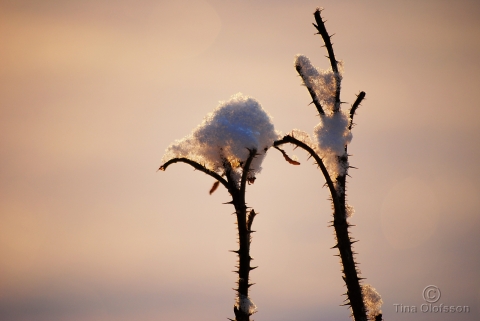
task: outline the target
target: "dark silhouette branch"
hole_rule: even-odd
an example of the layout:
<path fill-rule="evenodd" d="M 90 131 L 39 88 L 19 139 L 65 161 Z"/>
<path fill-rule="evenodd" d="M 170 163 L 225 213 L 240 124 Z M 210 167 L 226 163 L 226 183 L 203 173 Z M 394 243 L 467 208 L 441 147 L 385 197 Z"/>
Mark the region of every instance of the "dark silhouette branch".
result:
<path fill-rule="evenodd" d="M 338 61 L 336 59 L 331 41 L 331 37 L 328 33 L 325 26 L 325 22 L 321 16 L 321 11 L 318 7 L 314 13 L 316 24 L 314 22 L 313 24 L 321 36 L 323 40 L 328 53 L 328 58 L 330 62 L 333 73 L 334 72 L 336 80 L 336 88 L 335 101 L 334 112 L 339 111 L 341 102 L 340 99 L 341 81 L 341 77 L 339 73 L 338 65 Z"/>
<path fill-rule="evenodd" d="M 355 114 L 356 111 L 365 97 L 366 93 L 363 91 L 358 94 L 356 99 L 354 103 L 351 107 L 350 112 L 350 119 L 349 130 L 351 130 L 353 125 L 353 118 Z"/>
<path fill-rule="evenodd" d="M 248 175 L 250 170 L 251 163 L 256 156 L 257 154 L 257 150 L 255 149 L 248 149 L 249 151 L 249 156 L 246 161 L 243 167 L 240 189 L 240 192 L 243 196 L 245 193 L 246 183 L 248 179 Z"/>
<path fill-rule="evenodd" d="M 322 160 L 318 155 L 311 147 L 289 135 L 288 135 L 274 142 L 274 148 L 286 143 L 290 143 L 305 150 L 315 159 L 321 170 L 330 191 L 334 211 L 332 225 L 334 227 L 337 243 L 332 247 L 338 249 L 343 269 L 343 273 L 342 277 L 347 287 L 347 297 L 345 305 L 349 305 L 352 310 L 352 314 L 355 321 L 367 321 L 367 315 L 361 287 L 359 273 L 352 248 L 353 242 L 349 234 L 349 224 L 347 220 L 346 185 L 346 179 L 349 167 L 348 160 L 347 147 L 345 146 L 344 154 L 337 157 L 338 165 L 344 169 L 344 172 L 333 178 L 336 182 L 333 181 Z M 328 53 L 328 58 L 336 80 L 334 113 L 340 111 L 341 99 L 340 101 L 341 81 L 341 77 L 331 41 L 331 37 L 327 32 L 324 21 L 321 16 L 321 10 L 317 9 L 314 13 L 316 23 L 313 24 L 322 38 Z M 351 130 L 353 123 L 353 117 L 357 109 L 365 96 L 365 92 L 361 92 L 352 106 L 350 110 L 350 121 L 348 129 Z M 307 88 L 315 103 L 316 95 L 308 85 Z M 302 69 L 296 66 L 297 71 L 302 77 Z M 318 102 L 315 107 L 321 106 Z"/>
<path fill-rule="evenodd" d="M 257 267 L 251 267 L 250 263 L 252 259 L 250 255 L 251 234 L 254 232 L 251 229 L 256 212 L 252 209 L 247 213 L 247 207 L 245 201 L 245 194 L 246 184 L 249 179 L 248 175 L 251 170 L 250 167 L 253 160 L 257 155 L 257 149 L 249 149 L 249 155 L 243 166 L 243 171 L 239 186 L 233 174 L 233 170 L 231 164 L 227 159 L 223 159 L 223 165 L 225 172 L 226 179 L 217 173 L 194 161 L 187 158 L 174 158 L 168 161 L 159 168 L 159 170 L 165 171 L 169 165 L 179 162 L 187 163 L 196 169 L 210 175 L 227 188 L 232 197 L 232 201 L 227 204 L 234 204 L 237 222 L 239 250 L 233 251 L 238 254 L 238 274 L 237 289 L 239 301 L 248 300 L 249 289 L 253 284 L 249 283 L 249 272 Z M 235 321 L 250 321 L 251 311 L 245 311 L 240 307 L 234 306 Z M 215 184 L 210 191 L 211 193 L 215 188 Z"/>
<path fill-rule="evenodd" d="M 217 180 L 225 186 L 230 192 L 230 188 L 228 182 L 217 173 L 213 171 L 208 169 L 204 166 L 194 161 L 187 158 L 174 158 L 161 165 L 158 170 L 163 171 L 165 171 L 169 165 L 179 162 L 182 162 L 190 165 L 196 169 L 203 172 L 204 173 L 211 176 Z"/>
<path fill-rule="evenodd" d="M 316 21 L 316 25 L 314 22 L 313 24 L 317 30 L 319 35 L 321 35 L 328 53 L 328 57 L 330 61 L 332 69 L 333 72 L 338 73 L 338 62 L 335 57 L 333 46 L 331 42 L 331 37 L 328 33 L 325 26 L 325 21 L 322 19 L 321 14 L 322 9 L 321 11 L 318 7 L 314 13 L 314 16 Z"/>

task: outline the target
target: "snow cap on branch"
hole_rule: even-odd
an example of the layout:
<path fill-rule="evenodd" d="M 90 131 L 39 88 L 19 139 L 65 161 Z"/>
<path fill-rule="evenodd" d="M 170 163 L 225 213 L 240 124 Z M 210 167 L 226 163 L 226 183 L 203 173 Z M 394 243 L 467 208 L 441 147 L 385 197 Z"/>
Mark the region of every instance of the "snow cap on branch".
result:
<path fill-rule="evenodd" d="M 295 58 L 294 63 L 302 78 L 305 86 L 314 92 L 325 113 L 320 114 L 320 122 L 314 129 L 314 139 L 315 149 L 323 161 L 329 173 L 333 179 L 340 175 L 345 174 L 347 164 L 342 164 L 338 161 L 338 157 L 344 155 L 346 145 L 350 143 L 352 136 L 349 126 L 349 115 L 341 110 L 337 100 L 336 95 L 342 79 L 342 67 L 341 62 L 339 73 L 333 72 L 331 68 L 328 70 L 321 70 L 312 65 L 308 57 L 298 54 Z"/>
<path fill-rule="evenodd" d="M 326 112 L 339 108 L 335 104 L 335 99 L 337 84 L 337 82 L 341 82 L 342 78 L 342 70 L 338 73 L 334 73 L 331 69 L 325 70 L 321 70 L 315 67 L 310 61 L 308 57 L 300 54 L 295 56 L 294 65 L 301 67 L 302 78 L 306 87 L 313 89 L 319 100 Z M 339 62 L 339 67 L 341 67 L 343 63 Z"/>
<path fill-rule="evenodd" d="M 208 169 L 221 173 L 225 171 L 225 161 L 229 162 L 231 167 L 235 172 L 236 176 L 241 177 L 241 166 L 247 159 L 249 155 L 249 150 L 256 149 L 259 155 L 254 158 L 250 167 L 252 176 L 261 171 L 261 165 L 267 149 L 272 146 L 274 141 L 279 138 L 279 134 L 275 131 L 271 118 L 262 107 L 258 101 L 252 98 L 239 93 L 234 95 L 227 101 L 222 101 L 214 110 L 205 117 L 202 123 L 187 136 L 180 140 L 176 141 L 168 147 L 162 159 L 162 164 L 174 158 L 184 157 L 202 164 Z"/>
<path fill-rule="evenodd" d="M 320 115 L 321 122 L 314 127 L 314 135 L 317 151 L 322 158 L 332 178 L 345 174 L 346 168 L 343 167 L 338 160 L 338 157 L 345 154 L 345 147 L 351 142 L 352 134 L 348 128 L 349 124 L 348 114 L 340 110 L 331 114 Z M 348 166 L 348 163 L 343 165 Z"/>

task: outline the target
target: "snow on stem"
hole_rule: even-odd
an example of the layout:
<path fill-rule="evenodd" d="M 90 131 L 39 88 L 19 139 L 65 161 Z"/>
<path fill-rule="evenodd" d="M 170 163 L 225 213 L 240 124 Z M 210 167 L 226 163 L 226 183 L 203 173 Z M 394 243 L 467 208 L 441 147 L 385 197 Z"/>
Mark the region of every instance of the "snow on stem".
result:
<path fill-rule="evenodd" d="M 169 165 L 179 162 L 185 163 L 214 178 L 216 182 L 210 190 L 211 195 L 220 183 L 227 189 L 233 200 L 228 203 L 234 205 L 237 222 L 239 250 L 233 251 L 238 254 L 238 269 L 237 294 L 234 306 L 235 321 L 249 321 L 250 315 L 256 312 L 256 306 L 248 295 L 250 285 L 249 280 L 250 271 L 254 269 L 250 264 L 251 260 L 250 249 L 253 219 L 256 215 L 255 211 L 247 208 L 245 200 L 246 184 L 255 182 L 255 175 L 260 172 L 262 162 L 268 149 L 279 136 L 275 130 L 271 118 L 255 99 L 238 93 L 225 102 L 220 102 L 219 106 L 211 113 L 206 116 L 202 123 L 187 136 L 175 142 L 168 147 L 162 159 L 162 164 L 158 170 L 165 171 Z"/>
<path fill-rule="evenodd" d="M 307 151 L 314 158 L 322 173 L 330 192 L 334 210 L 332 224 L 334 228 L 337 242 L 333 248 L 338 248 L 342 267 L 343 277 L 347 287 L 347 304 L 351 307 L 354 321 L 367 321 L 367 312 L 372 320 L 381 320 L 382 316 L 376 306 L 372 308 L 370 302 L 377 300 L 368 287 L 364 287 L 363 294 L 359 274 L 351 245 L 356 242 L 351 238 L 349 230 L 350 225 L 347 220 L 353 213 L 353 207 L 346 202 L 346 180 L 349 167 L 347 147 L 352 138 L 351 130 L 353 125 L 353 116 L 365 96 L 364 92 L 360 93 L 348 113 L 340 108 L 340 95 L 343 66 L 335 57 L 332 44 L 321 15 L 321 11 L 318 7 L 314 15 L 317 24 L 313 24 L 324 41 L 330 63 L 330 70 L 320 70 L 313 66 L 308 58 L 302 55 L 296 55 L 294 63 L 295 67 L 308 91 L 319 113 L 320 122 L 314 129 L 314 137 L 313 141 L 304 131 L 295 130 L 281 139 L 274 142 L 274 146 L 282 152 L 283 156 L 287 159 L 284 151 L 278 147 L 284 144 L 290 143 Z M 364 301 L 364 293 L 369 293 L 370 301 Z M 369 304 L 368 312 L 365 304 Z"/>

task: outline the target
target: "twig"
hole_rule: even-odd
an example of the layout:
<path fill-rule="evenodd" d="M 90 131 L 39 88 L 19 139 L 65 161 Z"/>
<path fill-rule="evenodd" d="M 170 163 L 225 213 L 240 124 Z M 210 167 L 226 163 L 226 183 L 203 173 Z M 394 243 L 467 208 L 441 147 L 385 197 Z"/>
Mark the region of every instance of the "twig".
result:
<path fill-rule="evenodd" d="M 328 54 L 328 59 L 330 60 L 331 68 L 335 75 L 336 81 L 336 86 L 335 101 L 334 112 L 339 112 L 341 102 L 340 97 L 341 83 L 341 79 L 338 68 L 338 62 L 335 57 L 333 46 L 331 42 L 331 37 L 328 33 L 326 29 L 325 24 L 321 16 L 321 11 L 318 7 L 314 13 L 314 16 L 317 24 L 313 23 L 313 24 L 322 38 L 325 44 Z"/>
<path fill-rule="evenodd" d="M 218 174 L 215 172 L 206 168 L 206 167 L 194 161 L 187 158 L 174 158 L 161 165 L 158 170 L 163 171 L 165 171 L 169 165 L 179 162 L 182 162 L 190 165 L 196 169 L 201 171 L 208 175 L 209 175 L 216 179 L 230 191 L 230 188 L 228 182 Z"/>
<path fill-rule="evenodd" d="M 366 93 L 363 91 L 358 94 L 356 99 L 350 110 L 350 119 L 349 130 L 351 130 L 353 125 L 353 118 L 357 109 L 365 97 Z"/>

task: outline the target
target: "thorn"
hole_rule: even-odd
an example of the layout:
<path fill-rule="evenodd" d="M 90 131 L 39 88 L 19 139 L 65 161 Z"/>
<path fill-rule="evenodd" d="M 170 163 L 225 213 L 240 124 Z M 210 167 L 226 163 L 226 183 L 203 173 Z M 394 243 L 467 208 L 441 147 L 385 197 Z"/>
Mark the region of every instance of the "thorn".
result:
<path fill-rule="evenodd" d="M 330 248 L 331 249 L 338 248 L 338 242 L 336 245 Z"/>
<path fill-rule="evenodd" d="M 225 205 L 228 204 L 234 204 L 233 201 L 232 199 L 232 201 L 224 203 L 221 203 Z M 235 214 L 235 213 L 234 212 L 234 214 Z"/>
<path fill-rule="evenodd" d="M 251 270 L 253 270 L 259 267 L 257 266 L 253 267 L 248 268 Z"/>

